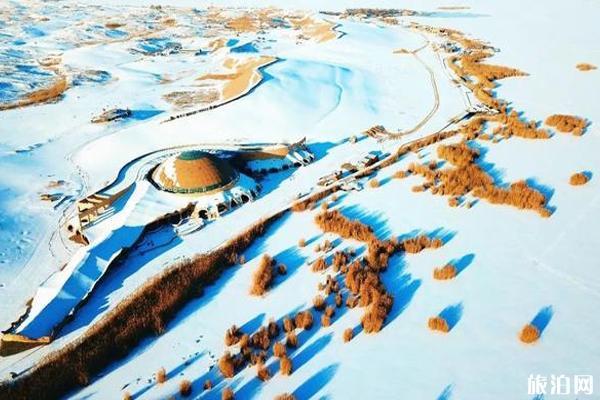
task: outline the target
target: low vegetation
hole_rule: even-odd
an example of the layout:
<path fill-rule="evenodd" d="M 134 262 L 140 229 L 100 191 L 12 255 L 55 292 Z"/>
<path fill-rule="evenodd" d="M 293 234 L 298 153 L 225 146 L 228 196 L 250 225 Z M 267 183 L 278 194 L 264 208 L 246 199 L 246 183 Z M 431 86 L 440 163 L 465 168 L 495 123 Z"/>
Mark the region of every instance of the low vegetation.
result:
<path fill-rule="evenodd" d="M 433 274 L 434 279 L 439 280 L 449 280 L 454 278 L 457 276 L 458 272 L 457 268 L 454 265 L 450 264 L 446 264 L 444 267 L 440 268 L 435 268 Z"/>
<path fill-rule="evenodd" d="M 221 400 L 234 400 L 234 393 L 232 389 L 228 387 L 224 389 L 221 394 Z"/>
<path fill-rule="evenodd" d="M 435 316 L 437 317 L 433 317 L 429 318 L 428 322 L 428 326 L 430 330 L 445 333 L 449 332 L 449 328 L 448 324 L 446 320 L 440 316 Z"/>
<path fill-rule="evenodd" d="M 292 373 L 293 365 L 291 359 L 286 356 L 285 356 L 280 359 L 280 370 L 282 375 L 287 376 L 291 375 Z"/>
<path fill-rule="evenodd" d="M 273 270 L 275 262 L 270 256 L 265 254 L 262 258 L 256 271 L 253 276 L 250 294 L 257 296 L 261 296 L 265 294 L 270 287 L 273 281 L 274 272 Z"/>
<path fill-rule="evenodd" d="M 190 396 L 192 392 L 192 385 L 190 381 L 188 380 L 182 380 L 179 385 L 179 392 L 181 396 L 186 397 Z"/>
<path fill-rule="evenodd" d="M 589 63 L 580 63 L 576 65 L 576 67 L 579 71 L 588 72 L 586 71 L 591 71 L 596 69 L 598 68 L 594 65 Z"/>
<path fill-rule="evenodd" d="M 343 334 L 343 338 L 344 342 L 348 342 L 352 340 L 354 335 L 353 330 L 352 328 L 348 328 L 344 330 Z"/>
<path fill-rule="evenodd" d="M 571 133 L 576 136 L 582 136 L 588 124 L 586 120 L 577 116 L 560 114 L 555 114 L 550 116 L 545 120 L 545 124 L 549 126 L 555 127 L 559 132 L 567 133 Z"/>
<path fill-rule="evenodd" d="M 582 172 L 578 172 L 580 173 L 576 173 L 571 176 L 569 181 L 571 185 L 577 186 L 586 184 L 589 180 L 589 176 L 586 173 Z"/>
<path fill-rule="evenodd" d="M 520 333 L 519 338 L 523 343 L 530 344 L 535 343 L 540 337 L 540 333 L 538 329 L 532 324 L 528 324 L 523 327 L 523 328 Z"/>

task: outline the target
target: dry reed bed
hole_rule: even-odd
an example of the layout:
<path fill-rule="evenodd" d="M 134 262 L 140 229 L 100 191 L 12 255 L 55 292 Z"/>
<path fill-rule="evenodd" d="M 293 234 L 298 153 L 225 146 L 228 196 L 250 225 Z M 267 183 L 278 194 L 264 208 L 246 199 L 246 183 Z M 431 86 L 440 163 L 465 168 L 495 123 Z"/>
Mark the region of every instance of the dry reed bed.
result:
<path fill-rule="evenodd" d="M 554 127 L 560 132 L 565 133 L 571 133 L 576 136 L 582 136 L 588 124 L 588 122 L 584 119 L 576 116 L 560 114 L 553 114 L 546 119 L 545 122 L 546 125 Z"/>
<path fill-rule="evenodd" d="M 15 400 L 57 398 L 79 386 L 87 384 L 91 376 L 99 372 L 111 363 L 127 355 L 143 338 L 161 333 L 167 324 L 186 303 L 202 294 L 204 286 L 214 282 L 226 268 L 236 263 L 240 254 L 258 237 L 263 234 L 268 226 L 283 213 L 279 213 L 267 219 L 258 222 L 220 247 L 208 253 L 177 263 L 149 281 L 120 303 L 97 323 L 87 330 L 80 338 L 60 349 L 45 356 L 33 369 L 13 381 L 0 383 L 0 399 L 8 399 Z"/>
<path fill-rule="evenodd" d="M 261 259 L 258 268 L 255 272 L 252 279 L 252 284 L 250 290 L 250 294 L 256 296 L 261 296 L 266 293 L 269 288 L 272 284 L 274 275 L 274 271 L 275 261 L 269 255 L 265 254 Z"/>
<path fill-rule="evenodd" d="M 459 197 L 470 193 L 475 197 L 483 199 L 493 204 L 505 204 L 521 209 L 537 211 L 542 217 L 547 217 L 551 214 L 547 207 L 547 201 L 544 195 L 536 189 L 531 187 L 524 181 L 518 181 L 505 188 L 496 187 L 492 178 L 476 164 L 479 154 L 478 150 L 471 148 L 464 141 L 457 144 L 440 145 L 437 150 L 437 155 L 448 162 L 453 166 L 439 170 L 431 167 L 435 165 L 426 165 L 415 163 L 411 163 L 408 168 L 407 173 L 420 175 L 425 178 L 425 183 L 412 189 L 416 191 L 424 191 L 430 189 L 432 194 Z"/>

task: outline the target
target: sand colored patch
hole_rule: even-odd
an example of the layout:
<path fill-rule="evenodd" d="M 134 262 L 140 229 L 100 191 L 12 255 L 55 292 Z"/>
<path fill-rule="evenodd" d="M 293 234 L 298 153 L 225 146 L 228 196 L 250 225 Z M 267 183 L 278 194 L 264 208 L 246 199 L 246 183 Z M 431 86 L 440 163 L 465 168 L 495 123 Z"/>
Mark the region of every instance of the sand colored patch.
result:
<path fill-rule="evenodd" d="M 597 69 L 597 68 L 595 65 L 587 63 L 580 63 L 576 65 L 576 68 L 580 71 L 586 72 L 589 71 Z"/>
<path fill-rule="evenodd" d="M 335 30 L 336 24 L 323 20 L 316 20 L 308 15 L 301 18 L 290 18 L 290 21 L 293 27 L 302 31 L 303 36 L 320 43 L 335 39 L 339 36 Z"/>
<path fill-rule="evenodd" d="M 252 18 L 248 15 L 244 15 L 233 19 L 227 22 L 225 26 L 229 29 L 235 30 L 239 32 L 256 32 L 259 27 L 258 21 Z"/>
<path fill-rule="evenodd" d="M 241 60 L 227 59 L 223 62 L 223 66 L 227 69 L 232 69 L 232 72 L 220 73 L 212 73 L 206 74 L 198 78 L 198 80 L 212 80 L 225 81 L 221 89 L 221 100 L 228 101 L 238 97 L 259 83 L 262 79 L 262 75 L 259 70 L 262 67 L 276 61 L 276 58 L 268 56 L 260 56 L 262 57 L 249 58 Z"/>
<path fill-rule="evenodd" d="M 44 103 L 59 98 L 68 88 L 68 84 L 65 76 L 61 76 L 56 81 L 46 88 L 35 91 L 29 94 L 25 97 L 17 101 L 7 104 L 0 104 L 0 111 Z"/>

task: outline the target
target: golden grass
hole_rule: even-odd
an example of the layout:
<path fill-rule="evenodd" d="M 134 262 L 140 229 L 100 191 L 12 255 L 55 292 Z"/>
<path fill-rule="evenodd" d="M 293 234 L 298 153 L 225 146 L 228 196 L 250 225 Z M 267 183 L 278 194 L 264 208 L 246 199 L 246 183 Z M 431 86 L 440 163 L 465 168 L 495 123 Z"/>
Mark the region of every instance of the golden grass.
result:
<path fill-rule="evenodd" d="M 344 330 L 343 335 L 343 341 L 346 343 L 352 340 L 354 335 L 353 333 L 353 329 L 352 328 L 348 328 Z"/>
<path fill-rule="evenodd" d="M 179 385 L 179 392 L 182 397 L 187 397 L 191 395 L 192 391 L 192 385 L 190 381 L 188 380 L 182 380 Z"/>
<path fill-rule="evenodd" d="M 232 389 L 228 387 L 224 389 L 221 394 L 221 400 L 234 400 L 234 393 Z"/>
<path fill-rule="evenodd" d="M 291 359 L 286 356 L 283 356 L 280 360 L 280 370 L 282 375 L 287 376 L 288 376 L 292 374 L 293 366 Z"/>
<path fill-rule="evenodd" d="M 445 333 L 449 332 L 449 328 L 448 324 L 445 319 L 439 316 L 435 316 L 437 317 L 433 317 L 429 318 L 428 323 L 428 327 L 430 330 Z"/>
<path fill-rule="evenodd" d="M 584 132 L 588 122 L 584 119 L 576 116 L 570 115 L 559 114 L 555 114 L 548 117 L 545 121 L 546 125 L 554 127 L 560 132 L 567 133 L 571 133 L 576 136 L 581 136 Z"/>
<path fill-rule="evenodd" d="M 274 274 L 273 272 L 274 260 L 269 256 L 265 254 L 261 259 L 260 263 L 257 269 L 253 275 L 252 284 L 250 290 L 250 294 L 256 296 L 262 296 L 268 290 L 272 283 Z"/>
<path fill-rule="evenodd" d="M 571 176 L 569 181 L 571 185 L 577 186 L 586 184 L 589 180 L 588 176 L 584 173 L 580 172 L 576 173 Z"/>
<path fill-rule="evenodd" d="M 449 280 L 454 278 L 457 276 L 458 272 L 457 268 L 453 265 L 452 264 L 448 264 L 441 268 L 435 268 L 433 274 L 433 278 L 437 280 Z"/>
<path fill-rule="evenodd" d="M 588 72 L 586 71 L 591 71 L 596 69 L 598 68 L 594 65 L 589 63 L 580 63 L 576 65 L 576 67 L 579 71 Z"/>
<path fill-rule="evenodd" d="M 166 370 L 162 367 L 157 371 L 156 378 L 157 383 L 161 384 L 165 382 L 166 382 L 167 378 Z"/>
<path fill-rule="evenodd" d="M 520 333 L 519 336 L 520 341 L 527 344 L 531 344 L 534 343 L 539 340 L 540 336 L 540 332 L 539 331 L 535 326 L 531 324 L 526 324 L 523 328 Z"/>
<path fill-rule="evenodd" d="M 229 352 L 225 352 L 223 356 L 219 359 L 218 363 L 218 367 L 221 374 L 226 378 L 230 378 L 234 376 L 235 372 L 235 366 L 233 358 Z"/>

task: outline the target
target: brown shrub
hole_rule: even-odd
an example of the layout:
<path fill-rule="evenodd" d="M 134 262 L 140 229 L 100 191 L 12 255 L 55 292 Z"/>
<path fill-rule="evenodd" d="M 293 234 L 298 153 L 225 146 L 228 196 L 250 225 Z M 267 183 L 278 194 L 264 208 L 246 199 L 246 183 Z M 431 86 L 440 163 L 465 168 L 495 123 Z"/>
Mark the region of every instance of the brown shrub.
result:
<path fill-rule="evenodd" d="M 459 144 L 442 145 L 438 146 L 437 151 L 438 157 L 446 160 L 455 166 L 459 167 L 463 167 L 472 164 L 479 156 L 479 152 L 475 149 L 473 149 L 464 142 L 457 143 Z"/>
<path fill-rule="evenodd" d="M 277 268 L 278 274 L 281 275 L 286 275 L 287 273 L 287 267 L 283 264 L 279 264 Z"/>
<path fill-rule="evenodd" d="M 380 181 L 374 178 L 370 180 L 369 179 L 368 186 L 372 188 L 378 188 L 380 185 Z"/>
<path fill-rule="evenodd" d="M 293 331 L 286 333 L 286 346 L 289 348 L 296 348 L 298 344 L 298 339 L 296 333 Z"/>
<path fill-rule="evenodd" d="M 576 68 L 580 71 L 586 72 L 589 71 L 597 69 L 598 68 L 594 65 L 589 63 L 580 63 L 576 65 Z"/>
<path fill-rule="evenodd" d="M 437 317 L 433 317 L 429 318 L 428 322 L 428 326 L 430 330 L 437 331 L 445 333 L 449 332 L 449 328 L 448 324 L 445 319 L 440 316 L 435 316 Z"/>
<path fill-rule="evenodd" d="M 312 271 L 315 272 L 320 272 L 326 269 L 327 269 L 328 266 L 323 257 L 318 257 L 312 264 Z"/>
<path fill-rule="evenodd" d="M 316 310 L 320 311 L 324 309 L 326 305 L 325 299 L 320 295 L 317 295 L 313 300 L 313 305 Z"/>
<path fill-rule="evenodd" d="M 510 185 L 508 189 L 499 188 L 494 186 L 480 187 L 472 191 L 475 197 L 483 198 L 493 204 L 507 204 L 522 209 L 526 209 L 540 211 L 546 209 L 546 199 L 542 193 L 531 187 L 524 181 L 519 181 Z"/>
<path fill-rule="evenodd" d="M 157 372 L 156 377 L 156 381 L 161 384 L 165 382 L 167 380 L 167 376 L 166 371 L 162 366 Z"/>
<path fill-rule="evenodd" d="M 346 300 L 346 306 L 351 309 L 357 306 L 358 304 L 358 300 L 355 296 L 349 295 Z"/>
<path fill-rule="evenodd" d="M 264 327 L 260 327 L 258 331 L 251 335 L 250 339 L 250 343 L 252 347 L 264 350 L 267 350 L 270 346 L 271 341 L 268 329 Z"/>
<path fill-rule="evenodd" d="M 373 291 L 373 298 L 369 307 L 361 319 L 361 323 L 363 328 L 366 333 L 375 333 L 380 331 L 383 327 L 385 320 L 393 305 L 393 297 L 386 292 L 382 287 L 379 291 Z"/>
<path fill-rule="evenodd" d="M 393 174 L 393 178 L 400 179 L 402 179 L 408 176 L 409 174 L 407 171 L 399 170 Z"/>
<path fill-rule="evenodd" d="M 454 265 L 450 264 L 446 264 L 444 267 L 440 268 L 435 268 L 433 274 L 434 279 L 439 280 L 447 280 L 452 279 L 457 276 L 458 272 L 457 268 Z"/>
<path fill-rule="evenodd" d="M 211 390 L 213 386 L 212 383 L 213 382 L 209 379 L 206 379 L 203 385 L 203 390 L 208 391 L 206 390 Z"/>
<path fill-rule="evenodd" d="M 280 331 L 279 324 L 278 326 L 277 322 L 270 318 L 267 328 L 269 338 L 272 339 L 278 336 Z"/>
<path fill-rule="evenodd" d="M 586 184 L 589 180 L 588 176 L 584 173 L 580 172 L 576 173 L 571 176 L 569 181 L 571 185 L 576 185 L 574 186 L 582 185 Z"/>
<path fill-rule="evenodd" d="M 333 317 L 335 313 L 335 308 L 331 306 L 327 306 L 325 310 L 325 315 L 327 315 L 329 317 Z"/>
<path fill-rule="evenodd" d="M 291 210 L 295 212 L 300 212 L 311 209 L 314 207 L 317 202 L 325 198 L 336 191 L 338 187 L 332 187 L 328 189 L 320 192 L 318 192 L 313 195 L 306 198 L 295 203 L 291 206 Z"/>
<path fill-rule="evenodd" d="M 240 338 L 238 343 L 241 350 L 242 349 L 248 347 L 250 342 L 250 336 L 247 334 L 243 334 Z"/>
<path fill-rule="evenodd" d="M 448 203 L 450 207 L 458 207 L 460 203 L 460 201 L 458 197 L 451 197 L 448 199 Z"/>
<path fill-rule="evenodd" d="M 263 364 L 259 364 L 257 367 L 257 376 L 260 380 L 264 382 L 270 379 L 271 378 L 271 374 L 268 368 Z"/>
<path fill-rule="evenodd" d="M 240 333 L 239 329 L 236 325 L 232 325 L 226 332 L 224 340 L 224 342 L 226 346 L 230 346 L 234 345 L 238 343 L 240 339 Z"/>
<path fill-rule="evenodd" d="M 132 400 L 132 397 L 130 393 L 128 392 L 124 392 L 123 395 L 122 400 Z"/>
<path fill-rule="evenodd" d="M 540 334 L 539 330 L 535 326 L 531 324 L 526 324 L 523 328 L 519 336 L 520 340 L 524 343 L 530 344 L 535 342 L 540 338 Z"/>
<path fill-rule="evenodd" d="M 286 356 L 285 356 L 280 359 L 280 370 L 282 375 L 287 376 L 291 375 L 293 366 L 292 363 L 291 359 Z"/>
<path fill-rule="evenodd" d="M 186 397 L 190 396 L 192 392 L 192 385 L 190 381 L 188 380 L 182 380 L 179 385 L 179 392 L 181 396 Z"/>
<path fill-rule="evenodd" d="M 221 394 L 221 400 L 234 400 L 234 393 L 232 389 L 228 387 L 224 389 Z"/>
<path fill-rule="evenodd" d="M 250 292 L 253 295 L 259 296 L 264 294 L 268 289 L 271 285 L 273 280 L 273 270 L 274 260 L 269 256 L 265 254 L 262 258 L 258 268 L 253 276 L 253 280 Z"/>
<path fill-rule="evenodd" d="M 325 211 L 326 210 L 329 208 L 329 203 L 325 201 L 324 200 L 321 204 L 321 209 Z"/>
<path fill-rule="evenodd" d="M 276 342 L 273 346 L 273 354 L 275 357 L 280 358 L 286 355 L 286 346 L 279 342 Z"/>
<path fill-rule="evenodd" d="M 322 314 L 321 317 L 321 325 L 324 327 L 329 327 L 331 324 L 331 320 L 330 316 L 326 315 L 327 314 Z"/>
<path fill-rule="evenodd" d="M 313 315 L 310 310 L 306 310 L 296 314 L 295 321 L 296 326 L 305 330 L 308 330 L 312 328 L 313 324 Z"/>
<path fill-rule="evenodd" d="M 306 246 L 306 242 L 304 238 L 301 238 L 298 243 L 298 246 L 302 248 Z"/>
<path fill-rule="evenodd" d="M 356 220 L 351 220 L 342 215 L 338 210 L 331 210 L 319 214 L 315 217 L 315 221 L 319 228 L 325 232 L 330 232 L 335 233 L 345 238 L 358 240 L 366 243 L 376 238 L 372 232 L 372 228 Z"/>
<path fill-rule="evenodd" d="M 575 116 L 571 115 L 557 114 L 553 114 L 545 120 L 546 125 L 554 127 L 560 132 L 567 133 L 572 133 L 577 136 L 582 135 L 587 125 L 587 121 L 585 119 Z"/>
<path fill-rule="evenodd" d="M 234 376 L 235 372 L 235 365 L 234 360 L 230 353 L 226 351 L 223 356 L 219 359 L 218 364 L 219 370 L 225 378 L 230 378 Z"/>
<path fill-rule="evenodd" d="M 292 319 L 288 318 L 284 318 L 283 323 L 284 330 L 285 332 L 289 332 L 294 331 L 295 327 L 294 322 Z"/>
<path fill-rule="evenodd" d="M 406 239 L 402 241 L 400 245 L 403 250 L 408 253 L 415 254 L 420 252 L 425 249 L 431 248 L 435 249 L 441 247 L 444 243 L 438 238 L 430 238 L 424 235 L 420 235 L 413 238 Z"/>
<path fill-rule="evenodd" d="M 343 338 L 344 342 L 348 342 L 352 340 L 354 334 L 352 328 L 348 328 L 344 330 L 343 334 Z"/>
<path fill-rule="evenodd" d="M 266 360 L 268 355 L 267 354 L 264 350 L 258 350 L 260 351 L 253 352 L 251 353 L 250 358 L 250 363 L 253 365 L 260 365 L 264 364 Z"/>
<path fill-rule="evenodd" d="M 296 400 L 295 396 L 291 394 L 287 393 L 283 393 L 285 394 L 281 394 L 275 397 L 274 400 Z"/>
<path fill-rule="evenodd" d="M 335 297 L 335 304 L 338 308 L 342 307 L 343 303 L 343 298 L 341 293 L 337 293 Z"/>

